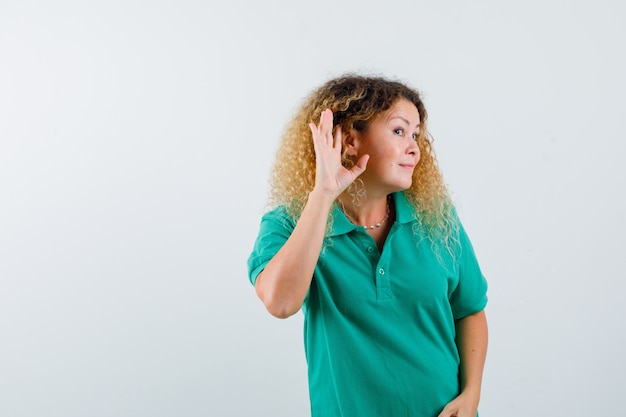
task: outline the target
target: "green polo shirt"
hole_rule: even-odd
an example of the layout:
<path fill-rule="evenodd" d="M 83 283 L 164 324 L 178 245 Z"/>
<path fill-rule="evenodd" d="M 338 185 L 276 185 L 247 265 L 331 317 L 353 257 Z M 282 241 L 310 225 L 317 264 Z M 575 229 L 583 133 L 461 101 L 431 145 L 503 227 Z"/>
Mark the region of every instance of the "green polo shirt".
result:
<path fill-rule="evenodd" d="M 444 253 L 438 258 L 432 251 L 430 241 L 415 233 L 416 213 L 402 193 L 395 193 L 396 219 L 380 252 L 375 242 L 362 226 L 354 226 L 336 205 L 332 209 L 334 224 L 320 255 L 309 291 L 303 305 L 305 350 L 308 367 L 309 387 L 312 417 L 409 417 L 436 417 L 447 403 L 459 394 L 459 356 L 455 340 L 455 320 L 484 309 L 487 302 L 487 284 L 481 272 L 468 237 L 461 225 L 458 248 L 455 258 Z M 295 225 L 282 208 L 277 208 L 263 216 L 258 237 L 248 263 L 250 281 L 254 284 L 258 275 L 287 240 Z"/>

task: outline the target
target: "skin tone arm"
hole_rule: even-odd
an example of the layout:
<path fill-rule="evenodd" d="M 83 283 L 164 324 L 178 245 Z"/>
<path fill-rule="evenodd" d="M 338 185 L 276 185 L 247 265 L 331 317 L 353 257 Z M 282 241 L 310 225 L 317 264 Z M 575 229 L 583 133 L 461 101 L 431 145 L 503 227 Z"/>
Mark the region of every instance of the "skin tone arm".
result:
<path fill-rule="evenodd" d="M 461 377 L 461 394 L 445 406 L 439 417 L 475 417 L 479 403 L 483 370 L 486 356 L 488 340 L 488 330 L 485 312 L 481 311 L 458 320 L 456 324 L 457 336 L 457 343 L 460 355 L 461 367 L 460 371 Z"/>
<path fill-rule="evenodd" d="M 310 124 L 316 158 L 316 169 L 315 186 L 291 235 L 283 246 L 267 265 L 258 277 L 255 285 L 256 293 L 271 314 L 279 318 L 286 318 L 299 311 L 309 288 L 317 261 L 322 247 L 328 215 L 335 200 L 365 169 L 369 155 L 364 155 L 350 171 L 341 165 L 342 132 L 338 125 L 333 137 L 333 116 L 331 111 L 327 109 L 322 113 L 319 125 Z"/>

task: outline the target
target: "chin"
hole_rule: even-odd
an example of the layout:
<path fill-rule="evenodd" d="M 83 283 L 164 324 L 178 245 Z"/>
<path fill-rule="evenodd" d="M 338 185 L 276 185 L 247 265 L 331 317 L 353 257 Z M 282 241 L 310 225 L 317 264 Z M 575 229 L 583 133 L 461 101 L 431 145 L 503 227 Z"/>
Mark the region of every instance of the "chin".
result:
<path fill-rule="evenodd" d="M 402 185 L 402 190 L 406 190 L 410 188 L 412 185 L 412 180 L 411 180 L 406 183 Z"/>
<path fill-rule="evenodd" d="M 397 188 L 396 186 L 392 192 L 399 192 L 407 190 L 411 187 L 412 183 L 407 183 L 409 184 L 398 185 Z"/>

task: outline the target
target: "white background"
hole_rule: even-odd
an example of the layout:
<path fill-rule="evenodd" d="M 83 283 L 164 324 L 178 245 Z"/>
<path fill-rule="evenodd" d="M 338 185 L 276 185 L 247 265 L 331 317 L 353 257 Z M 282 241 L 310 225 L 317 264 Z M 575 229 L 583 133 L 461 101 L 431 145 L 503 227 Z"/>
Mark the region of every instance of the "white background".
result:
<path fill-rule="evenodd" d="M 265 203 L 269 168 L 284 124 L 305 95 L 329 78 L 350 70 L 399 78 L 423 92 L 440 164 L 490 284 L 488 313 L 491 336 L 481 409 L 481 416 L 595 416 L 621 414 L 626 382 L 624 319 L 625 259 L 624 146 L 626 15 L 621 1 L 332 1 L 66 1 L 0 0 L 0 416 L 21 416 L 306 416 L 309 411 L 300 314 L 284 322 L 267 315 L 247 279 L 246 263 Z"/>

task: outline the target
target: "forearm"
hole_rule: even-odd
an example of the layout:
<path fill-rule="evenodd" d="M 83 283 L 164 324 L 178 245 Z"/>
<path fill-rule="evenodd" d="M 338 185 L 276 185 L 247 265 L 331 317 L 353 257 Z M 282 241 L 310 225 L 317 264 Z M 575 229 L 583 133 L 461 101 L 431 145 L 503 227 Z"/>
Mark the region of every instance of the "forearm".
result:
<path fill-rule="evenodd" d="M 458 320 L 456 324 L 457 336 L 457 341 L 460 357 L 461 394 L 471 396 L 477 407 L 480 396 L 483 372 L 486 357 L 488 341 L 488 330 L 485 312 L 481 311 Z"/>
<path fill-rule="evenodd" d="M 323 243 L 328 216 L 334 200 L 333 196 L 313 190 L 291 235 L 283 246 L 267 265 L 257 279 L 255 286 L 257 294 L 271 314 L 280 318 L 285 318 L 294 314 L 300 309 L 310 285 Z"/>

